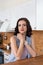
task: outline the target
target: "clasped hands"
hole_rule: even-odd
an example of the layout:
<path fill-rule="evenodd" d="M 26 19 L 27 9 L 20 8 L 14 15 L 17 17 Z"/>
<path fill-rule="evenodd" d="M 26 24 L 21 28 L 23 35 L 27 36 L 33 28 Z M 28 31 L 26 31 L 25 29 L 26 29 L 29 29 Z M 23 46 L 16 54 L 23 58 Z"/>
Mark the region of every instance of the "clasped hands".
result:
<path fill-rule="evenodd" d="M 24 45 L 28 43 L 26 40 L 26 36 L 24 34 L 19 33 L 18 32 L 17 37 L 20 41 L 21 43 L 22 44 Z"/>

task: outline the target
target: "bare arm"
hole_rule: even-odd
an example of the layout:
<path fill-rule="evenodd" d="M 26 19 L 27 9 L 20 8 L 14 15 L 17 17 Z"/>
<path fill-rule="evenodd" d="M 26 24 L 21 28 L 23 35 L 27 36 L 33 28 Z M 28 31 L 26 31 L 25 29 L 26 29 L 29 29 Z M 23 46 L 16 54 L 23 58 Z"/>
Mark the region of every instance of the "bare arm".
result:
<path fill-rule="evenodd" d="M 16 58 L 19 60 L 23 52 L 24 45 L 22 41 L 20 41 L 20 45 L 19 48 L 17 47 L 16 42 L 16 38 L 15 37 L 11 37 L 10 41 L 11 43 L 11 49 Z"/>
<path fill-rule="evenodd" d="M 35 57 L 36 56 L 35 47 L 33 37 L 32 38 L 32 45 L 30 46 L 27 41 L 25 41 L 25 45 L 28 51 L 32 57 Z"/>

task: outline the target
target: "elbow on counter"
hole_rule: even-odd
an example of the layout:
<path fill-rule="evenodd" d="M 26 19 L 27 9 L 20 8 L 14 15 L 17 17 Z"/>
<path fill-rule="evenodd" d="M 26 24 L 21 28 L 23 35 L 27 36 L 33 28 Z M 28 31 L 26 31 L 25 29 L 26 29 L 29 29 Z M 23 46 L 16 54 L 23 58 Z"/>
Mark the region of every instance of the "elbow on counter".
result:
<path fill-rule="evenodd" d="M 19 60 L 21 59 L 21 56 L 20 55 L 16 55 L 16 59 Z"/>
<path fill-rule="evenodd" d="M 16 57 L 17 61 L 18 60 L 22 59 L 20 57 Z"/>
<path fill-rule="evenodd" d="M 35 52 L 32 56 L 32 57 L 36 57 L 37 55 Z"/>

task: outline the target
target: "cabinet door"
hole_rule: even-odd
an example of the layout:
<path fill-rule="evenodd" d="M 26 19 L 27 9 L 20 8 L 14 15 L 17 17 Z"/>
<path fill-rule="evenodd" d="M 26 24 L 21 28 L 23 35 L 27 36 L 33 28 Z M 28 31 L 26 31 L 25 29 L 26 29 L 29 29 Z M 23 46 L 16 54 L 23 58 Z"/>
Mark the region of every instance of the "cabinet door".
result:
<path fill-rule="evenodd" d="M 43 30 L 43 0 L 37 0 L 37 30 Z"/>

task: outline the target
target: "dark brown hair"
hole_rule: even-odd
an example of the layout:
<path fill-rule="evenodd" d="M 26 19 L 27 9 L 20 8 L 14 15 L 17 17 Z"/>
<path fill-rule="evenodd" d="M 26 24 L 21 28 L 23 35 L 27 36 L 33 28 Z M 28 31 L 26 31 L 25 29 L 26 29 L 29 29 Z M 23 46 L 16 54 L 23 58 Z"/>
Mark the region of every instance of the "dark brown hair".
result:
<path fill-rule="evenodd" d="M 14 36 L 15 34 L 16 36 L 18 32 L 19 33 L 18 29 L 18 25 L 19 21 L 24 20 L 26 22 L 27 28 L 26 36 L 30 37 L 32 34 L 32 30 L 29 20 L 26 18 L 20 18 L 19 20 L 18 18 L 17 24 L 15 28 Z"/>

